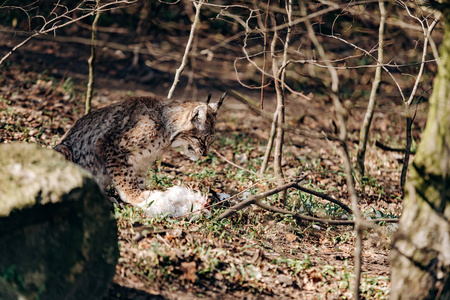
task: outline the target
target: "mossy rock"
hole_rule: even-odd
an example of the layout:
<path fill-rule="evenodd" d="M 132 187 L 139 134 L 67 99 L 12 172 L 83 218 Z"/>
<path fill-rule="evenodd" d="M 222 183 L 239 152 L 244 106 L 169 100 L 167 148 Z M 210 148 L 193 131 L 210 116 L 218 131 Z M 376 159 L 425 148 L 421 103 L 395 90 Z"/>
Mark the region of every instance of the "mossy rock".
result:
<path fill-rule="evenodd" d="M 12 289 L 27 299 L 101 299 L 108 287 L 114 274 L 118 256 L 117 227 L 111 211 L 111 204 L 105 197 L 90 174 L 77 166 L 67 161 L 57 152 L 27 144 L 2 144 L 0 148 L 0 230 L 0 279 L 3 279 L 0 285 L 0 298 L 13 294 Z"/>

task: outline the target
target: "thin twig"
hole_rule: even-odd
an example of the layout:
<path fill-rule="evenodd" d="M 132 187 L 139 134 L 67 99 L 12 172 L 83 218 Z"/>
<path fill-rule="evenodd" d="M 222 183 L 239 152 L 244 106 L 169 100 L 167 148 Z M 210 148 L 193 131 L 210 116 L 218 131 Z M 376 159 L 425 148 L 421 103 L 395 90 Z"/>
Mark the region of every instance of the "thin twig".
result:
<path fill-rule="evenodd" d="M 405 148 L 395 148 L 385 145 L 379 141 L 378 140 L 375 142 L 375 146 L 385 151 L 396 152 L 406 153 L 405 152 Z"/>
<path fill-rule="evenodd" d="M 436 18 L 429 27 L 428 30 L 424 30 L 424 39 L 422 57 L 419 72 L 416 78 L 416 80 L 409 98 L 406 102 L 406 105 L 409 106 L 411 105 L 414 99 L 419 84 L 423 75 L 428 46 L 429 38 L 436 25 L 439 22 Z M 424 25 L 421 22 L 422 26 Z"/>
<path fill-rule="evenodd" d="M 354 225 L 356 224 L 355 220 L 337 220 L 327 219 L 312 217 L 301 214 L 283 209 L 271 206 L 263 203 L 259 200 L 255 200 L 254 204 L 262 208 L 272 212 L 285 214 L 290 215 L 301 220 L 313 222 L 317 222 L 329 225 Z M 366 220 L 361 222 L 362 227 L 367 228 L 374 228 L 374 222 L 398 223 L 399 220 L 397 219 L 381 218 L 383 219 L 376 219 Z"/>
<path fill-rule="evenodd" d="M 237 100 L 246 105 L 251 111 L 257 115 L 261 116 L 269 122 L 273 122 L 273 115 L 271 115 L 265 111 L 259 108 L 259 107 L 253 100 L 246 96 L 234 90 L 225 88 L 225 87 L 216 83 L 212 81 L 209 81 L 210 85 L 222 91 L 227 91 L 228 95 L 233 97 Z M 318 139 L 334 141 L 338 141 L 339 137 L 329 134 L 323 133 L 325 132 L 320 133 L 316 133 L 303 130 L 296 128 L 285 123 L 281 125 L 285 131 L 293 133 L 299 135 L 314 139 Z"/>
<path fill-rule="evenodd" d="M 348 117 L 348 113 L 342 104 L 339 98 L 339 78 L 336 70 L 330 62 L 326 62 L 331 79 L 331 91 L 330 95 L 332 99 L 339 124 L 339 137 L 341 144 L 342 156 L 344 163 L 347 185 L 353 209 L 353 213 L 355 218 L 355 224 L 356 238 L 354 264 L 355 272 L 354 299 L 359 299 L 359 293 L 361 277 L 362 232 L 362 221 L 358 203 L 358 197 L 354 186 L 351 163 L 346 143 L 347 137 L 346 118 Z M 318 40 L 310 22 L 308 18 L 305 22 L 310 39 L 316 48 L 319 55 L 323 61 L 326 61 L 326 55 L 323 46 Z M 307 16 L 306 6 L 303 0 L 300 5 L 303 16 Z"/>
<path fill-rule="evenodd" d="M 261 200 L 272 195 L 286 190 L 290 188 L 294 187 L 298 188 L 298 182 L 305 178 L 306 175 L 296 180 L 291 182 L 262 193 L 255 195 L 250 196 L 249 198 L 239 203 L 228 209 L 219 216 L 219 219 L 227 218 L 233 215 L 237 212 L 253 204 L 258 206 L 264 209 L 272 212 L 286 214 L 302 220 L 313 222 L 317 222 L 329 225 L 355 225 L 357 221 L 353 220 L 335 220 L 319 218 L 308 216 L 291 211 L 275 207 L 265 204 L 260 201 Z M 398 219 L 383 218 L 381 219 L 377 219 L 365 220 L 361 222 L 361 226 L 365 228 L 374 228 L 374 223 L 382 222 L 391 223 L 397 223 Z"/>
<path fill-rule="evenodd" d="M 240 166 L 229 160 L 221 154 L 216 150 L 215 149 L 211 149 L 212 152 L 220 158 L 226 162 L 237 168 L 246 172 L 254 175 L 258 177 L 260 177 L 262 176 L 253 171 L 247 169 L 241 166 Z"/>
<path fill-rule="evenodd" d="M 406 122 L 406 146 L 405 150 L 404 163 L 402 169 L 400 181 L 401 188 L 404 194 L 404 190 L 403 188 L 405 184 L 409 163 L 410 154 L 411 150 L 412 138 L 411 131 L 414 117 L 411 116 L 410 108 L 415 98 L 417 92 L 418 86 L 421 81 L 424 70 L 426 56 L 427 54 L 429 38 L 430 38 L 431 34 L 438 22 L 438 19 L 435 19 L 430 26 L 426 29 L 423 21 L 419 18 L 413 15 L 410 11 L 408 6 L 402 1 L 398 0 L 398 1 L 405 9 L 410 16 L 412 18 L 416 20 L 420 23 L 424 37 L 423 48 L 420 68 L 417 76 L 411 93 L 408 99 L 409 100 L 405 100 L 405 105 L 408 111 L 408 114 Z"/>
<path fill-rule="evenodd" d="M 243 201 L 228 209 L 223 213 L 219 216 L 219 219 L 225 218 L 230 216 L 253 203 L 256 200 L 263 199 L 272 195 L 288 189 L 296 184 L 305 178 L 308 175 L 305 175 L 301 177 L 288 183 L 281 185 L 275 188 L 265 192 L 255 195 L 250 196 L 249 198 Z"/>
<path fill-rule="evenodd" d="M 307 193 L 321 198 L 325 200 L 327 200 L 333 203 L 338 205 L 346 211 L 351 214 L 353 214 L 353 210 L 348 206 L 342 202 L 326 194 L 316 191 L 315 191 L 299 185 L 300 184 L 297 184 L 293 186 L 293 187 L 299 190 Z"/>
<path fill-rule="evenodd" d="M 260 102 L 260 108 L 263 109 L 264 105 L 263 106 L 264 98 L 264 88 L 266 64 L 267 64 L 266 59 L 267 36 L 267 32 L 266 30 L 268 22 L 269 11 L 270 7 L 270 0 L 267 0 L 266 11 L 266 15 L 263 23 L 261 19 L 261 14 L 257 14 L 258 18 L 257 19 L 263 35 L 263 65 L 262 67 L 263 71 L 261 74 L 261 81 Z M 265 169 L 266 168 L 261 168 L 261 170 Z M 262 174 L 265 171 L 261 171 Z M 267 163 L 266 166 L 267 168 Z"/>
<path fill-rule="evenodd" d="M 268 166 L 268 164 L 273 146 L 274 139 L 276 132 L 277 124 L 278 114 L 273 114 L 273 119 L 271 124 L 271 128 L 263 159 L 259 173 L 261 174 L 262 176 L 265 172 Z"/>
<path fill-rule="evenodd" d="M 409 67 L 418 65 L 422 64 L 422 61 L 418 61 L 420 62 L 415 62 L 402 64 L 392 63 L 387 63 L 381 64 L 377 62 L 377 64 L 362 65 L 352 66 L 344 65 L 346 66 L 333 66 L 337 70 L 346 70 L 355 69 L 372 68 L 376 68 L 380 67 L 385 68 L 393 68 L 397 69 L 401 67 Z M 322 68 L 328 68 L 328 66 L 320 63 L 317 59 L 305 59 L 295 60 L 293 59 L 289 61 L 292 63 L 309 64 Z M 348 56 L 347 57 L 331 60 L 327 60 L 333 63 L 337 63 L 341 61 L 350 59 L 351 58 L 364 56 L 366 54 L 362 54 L 358 55 Z M 424 63 L 438 63 L 438 59 L 429 59 L 424 61 Z M 367 51 L 367 53 L 371 53 L 371 51 Z M 325 35 L 328 36 L 330 35 Z"/>
<path fill-rule="evenodd" d="M 100 10 L 97 10 L 95 17 L 92 24 L 92 34 L 91 38 L 92 42 L 91 47 L 91 55 L 88 60 L 89 73 L 86 96 L 85 103 L 85 114 L 89 113 L 91 109 L 91 103 L 92 99 L 95 80 L 95 68 L 96 50 L 96 46 L 95 42 L 97 39 L 97 25 L 100 15 Z M 96 0 L 96 8 L 98 8 L 100 4 L 100 0 Z"/>
<path fill-rule="evenodd" d="M 317 33 L 320 35 L 336 39 L 346 44 L 350 45 L 356 49 L 357 49 L 363 52 L 367 55 L 371 57 L 373 60 L 377 62 L 377 66 L 381 66 L 385 72 L 389 75 L 396 85 L 401 97 L 402 97 L 403 101 L 406 99 L 403 93 L 403 91 L 398 82 L 393 75 L 387 68 L 386 66 L 381 63 L 378 59 L 371 54 L 371 52 L 364 49 L 342 38 L 333 35 L 329 35 Z"/>
<path fill-rule="evenodd" d="M 402 190 L 402 194 L 404 197 L 404 188 L 406 181 L 407 169 L 408 169 L 411 151 L 412 139 L 412 135 L 411 133 L 413 121 L 414 117 L 408 116 L 406 122 L 406 145 L 404 154 L 404 158 L 401 175 L 400 181 L 400 185 Z"/>
<path fill-rule="evenodd" d="M 341 10 L 351 6 L 363 5 L 366 4 L 378 2 L 378 0 L 362 0 L 364 1 L 359 1 L 347 2 L 343 4 L 338 5 L 334 5 L 325 9 L 312 13 L 310 13 L 294 20 L 293 20 L 291 24 L 286 24 L 286 23 L 267 29 L 270 31 L 278 31 L 283 30 L 290 26 L 292 27 L 293 26 L 301 23 L 305 23 L 306 25 L 306 22 L 329 13 L 337 10 Z"/>
<path fill-rule="evenodd" d="M 287 189 L 291 188 L 295 188 L 306 193 L 313 195 L 333 203 L 339 206 L 350 214 L 354 214 L 353 213 L 352 209 L 342 202 L 326 194 L 316 191 L 307 188 L 302 186 L 297 183 L 293 184 L 289 183 L 286 185 L 280 186 L 282 187 L 287 186 L 286 190 Z M 303 176 L 300 178 L 303 179 L 309 174 L 307 174 Z M 236 165 L 236 167 L 240 167 L 238 166 Z"/>
<path fill-rule="evenodd" d="M 377 93 L 381 80 L 381 65 L 378 65 L 375 71 L 375 75 L 372 84 L 372 86 L 366 113 L 361 128 L 356 160 L 356 170 L 359 180 L 363 180 L 362 179 L 365 173 L 365 157 L 367 142 L 377 100 Z M 386 12 L 383 0 L 380 0 L 379 4 L 380 14 L 379 34 L 378 41 L 378 64 L 382 64 L 384 57 L 384 32 L 386 16 Z"/>
<path fill-rule="evenodd" d="M 275 54 L 276 42 L 278 38 L 278 34 L 275 30 L 273 37 L 271 48 L 273 77 L 277 79 L 274 82 L 277 99 L 277 105 L 276 112 L 277 116 L 276 121 L 276 134 L 274 150 L 274 172 L 280 183 L 284 183 L 285 181 L 282 166 L 282 159 L 283 153 L 282 149 L 284 140 L 284 131 L 283 124 L 285 124 L 285 82 L 288 50 L 291 36 L 292 10 L 292 4 L 291 0 L 285 0 L 285 8 L 288 19 L 288 26 L 284 42 L 284 46 L 281 67 L 278 69 L 278 60 Z M 285 206 L 286 202 L 286 193 L 284 190 L 280 196 L 281 201 Z M 273 23 L 276 24 L 275 17 Z"/>
<path fill-rule="evenodd" d="M 199 0 L 199 2 L 193 2 L 195 9 L 196 7 L 196 12 L 193 23 L 192 22 L 190 34 L 185 49 L 184 55 L 183 55 L 181 64 L 179 68 L 177 68 L 174 79 L 173 83 L 169 91 L 167 98 L 170 99 L 172 98 L 174 92 L 177 85 L 179 81 L 180 76 L 184 69 L 187 63 L 187 61 L 191 48 L 192 43 L 195 36 L 197 25 L 199 22 L 200 18 L 200 14 L 201 8 L 205 0 Z"/>
<path fill-rule="evenodd" d="M 56 32 L 56 30 L 84 19 L 97 13 L 97 11 L 105 11 L 117 7 L 121 4 L 130 4 L 136 2 L 136 0 L 124 0 L 120 1 L 117 1 L 105 4 L 97 8 L 92 10 L 85 14 L 81 16 L 76 18 L 71 18 L 72 14 L 74 14 L 79 11 L 84 11 L 81 7 L 85 1 L 80 2 L 75 8 L 71 9 L 67 9 L 63 14 L 55 16 L 54 18 L 47 21 L 44 17 L 40 16 L 45 22 L 40 29 L 29 36 L 23 41 L 14 47 L 6 54 L 0 59 L 0 65 L 2 65 L 5 60 L 9 58 L 12 54 L 23 46 L 33 38 L 42 35 L 52 32 Z M 65 20 L 67 19 L 70 21 L 64 22 L 60 20 Z"/>

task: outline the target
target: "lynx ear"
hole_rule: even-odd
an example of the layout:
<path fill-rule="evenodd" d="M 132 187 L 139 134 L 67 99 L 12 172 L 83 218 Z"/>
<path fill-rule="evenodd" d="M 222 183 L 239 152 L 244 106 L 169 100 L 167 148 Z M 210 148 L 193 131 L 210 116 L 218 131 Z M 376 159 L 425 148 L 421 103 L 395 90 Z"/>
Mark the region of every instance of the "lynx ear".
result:
<path fill-rule="evenodd" d="M 204 124 L 206 121 L 206 114 L 207 106 L 205 105 L 196 106 L 191 115 L 191 122 L 194 124 Z"/>
<path fill-rule="evenodd" d="M 227 92 L 225 92 L 221 97 L 217 103 L 215 103 L 209 104 L 209 97 L 207 103 L 212 110 L 213 110 L 214 114 L 218 114 L 217 113 L 225 98 L 227 94 Z"/>

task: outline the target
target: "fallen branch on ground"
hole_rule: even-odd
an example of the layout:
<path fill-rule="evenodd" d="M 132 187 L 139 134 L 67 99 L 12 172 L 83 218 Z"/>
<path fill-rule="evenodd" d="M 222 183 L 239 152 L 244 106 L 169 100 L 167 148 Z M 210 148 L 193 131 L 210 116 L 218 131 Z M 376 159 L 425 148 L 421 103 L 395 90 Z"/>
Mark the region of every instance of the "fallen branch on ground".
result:
<path fill-rule="evenodd" d="M 346 211 L 351 214 L 353 214 L 353 212 L 351 208 L 345 204 L 340 201 L 335 199 L 332 197 L 326 194 L 306 188 L 297 184 L 296 184 L 292 186 L 299 190 L 318 197 L 329 201 L 338 205 Z M 262 176 L 254 172 L 236 164 L 227 159 L 216 150 L 215 149 L 211 149 L 212 153 L 213 152 L 219 157 L 226 162 L 237 168 L 254 175 L 258 177 L 262 177 Z"/>
<path fill-rule="evenodd" d="M 385 145 L 382 143 L 378 141 L 376 141 L 375 145 L 379 148 L 385 151 L 398 152 L 405 153 L 406 151 L 406 149 L 404 148 L 395 148 Z"/>
<path fill-rule="evenodd" d="M 295 180 L 277 187 L 266 192 L 255 195 L 250 196 L 249 198 L 239 203 L 228 209 L 223 213 L 219 216 L 219 219 L 225 218 L 230 216 L 234 214 L 238 211 L 243 209 L 251 204 L 254 204 L 254 202 L 260 199 L 263 199 L 272 195 L 288 189 L 292 187 L 302 180 L 307 176 L 305 175 Z"/>
<path fill-rule="evenodd" d="M 259 199 L 252 203 L 262 208 L 272 212 L 285 214 L 290 215 L 298 219 L 306 221 L 322 223 L 328 225 L 353 225 L 357 222 L 354 220 L 335 220 L 327 219 L 312 217 L 297 213 L 283 209 L 271 206 L 267 204 L 261 203 Z M 368 220 L 362 221 L 362 227 L 369 228 L 374 228 L 374 222 L 380 222 L 397 223 L 399 219 L 374 219 L 372 220 Z"/>
<path fill-rule="evenodd" d="M 243 209 L 253 204 L 272 212 L 290 215 L 301 220 L 321 223 L 329 225 L 354 225 L 356 220 L 335 220 L 319 218 L 308 216 L 294 212 L 264 204 L 260 200 L 290 188 L 296 188 L 300 190 L 314 195 L 330 201 L 340 206 L 347 211 L 351 213 L 351 209 L 348 206 L 337 200 L 325 194 L 307 189 L 297 184 L 307 176 L 303 176 L 293 181 L 270 190 L 259 194 L 250 196 L 249 198 L 239 203 L 228 209 L 219 216 L 219 219 L 227 218 L 233 215 L 238 211 Z M 382 218 L 384 219 L 374 219 L 361 221 L 361 226 L 367 228 L 374 228 L 374 222 L 398 223 L 398 219 Z M 343 208 L 347 206 L 347 209 Z"/>
<path fill-rule="evenodd" d="M 326 194 L 315 191 L 301 186 L 297 184 L 292 187 L 298 188 L 297 189 L 302 191 L 313 195 L 329 201 L 333 203 L 338 205 L 346 211 L 351 214 L 353 214 L 353 212 L 351 208 L 345 204 L 338 200 Z"/>

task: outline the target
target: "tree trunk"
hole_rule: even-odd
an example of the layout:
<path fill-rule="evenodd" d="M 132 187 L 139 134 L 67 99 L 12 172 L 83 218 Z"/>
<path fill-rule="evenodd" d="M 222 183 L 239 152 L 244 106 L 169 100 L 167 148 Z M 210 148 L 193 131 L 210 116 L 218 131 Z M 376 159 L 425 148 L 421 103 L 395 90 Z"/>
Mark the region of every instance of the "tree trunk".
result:
<path fill-rule="evenodd" d="M 424 134 L 415 158 L 410 167 L 409 176 L 405 185 L 405 196 L 402 215 L 391 253 L 392 273 L 392 299 L 450 299 L 450 162 L 450 0 L 437 4 L 445 8 L 442 12 L 445 19 L 445 35 L 441 49 L 441 61 L 434 84 L 434 90 L 430 100 L 429 116 Z"/>

